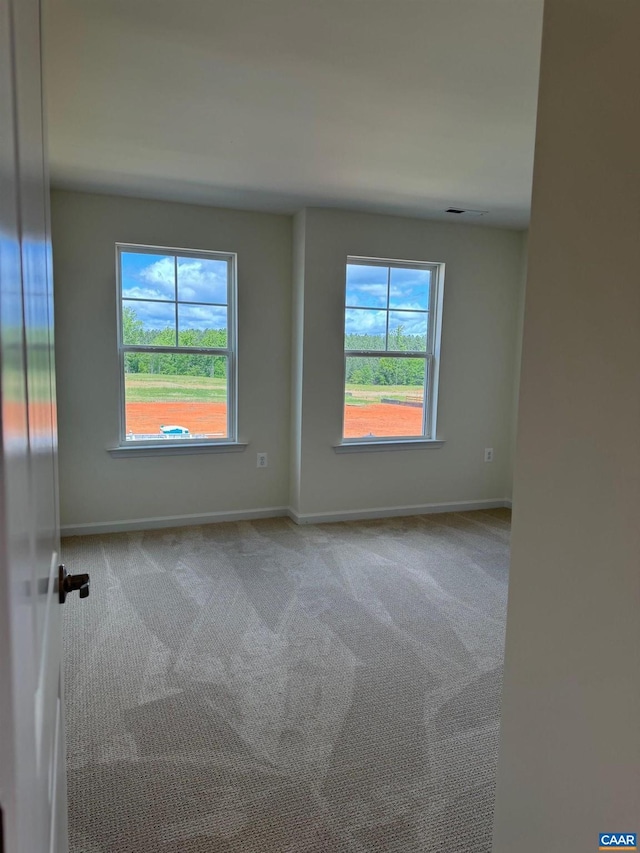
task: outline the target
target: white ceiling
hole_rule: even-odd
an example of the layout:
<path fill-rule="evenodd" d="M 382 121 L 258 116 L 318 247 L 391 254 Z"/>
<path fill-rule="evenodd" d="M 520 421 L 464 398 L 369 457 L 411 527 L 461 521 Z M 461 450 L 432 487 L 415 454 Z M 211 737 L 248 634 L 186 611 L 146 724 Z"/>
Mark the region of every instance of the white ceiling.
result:
<path fill-rule="evenodd" d="M 54 186 L 289 213 L 305 206 L 327 206 L 441 219 L 449 205 L 489 210 L 478 223 L 526 228 L 529 214 L 542 10 L 542 0 L 47 0 L 45 37 L 46 81 L 52 178 Z"/>

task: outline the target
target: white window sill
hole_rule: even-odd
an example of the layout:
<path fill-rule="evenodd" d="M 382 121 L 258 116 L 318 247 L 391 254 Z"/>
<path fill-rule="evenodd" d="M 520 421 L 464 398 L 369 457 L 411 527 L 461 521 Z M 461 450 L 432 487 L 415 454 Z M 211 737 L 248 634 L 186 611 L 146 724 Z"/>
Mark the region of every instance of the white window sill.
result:
<path fill-rule="evenodd" d="M 333 447 L 336 453 L 373 452 L 377 452 L 389 450 L 407 450 L 421 448 L 438 449 L 445 445 L 445 440 L 427 439 L 401 439 L 397 440 L 365 441 L 347 441 Z"/>
<path fill-rule="evenodd" d="M 249 444 L 240 442 L 214 443 L 195 442 L 191 443 L 185 443 L 178 444 L 170 443 L 159 445 L 139 445 L 133 444 L 110 448 L 106 448 L 107 452 L 114 458 L 129 458 L 147 456 L 192 455 L 196 454 L 209 453 L 243 452 Z"/>

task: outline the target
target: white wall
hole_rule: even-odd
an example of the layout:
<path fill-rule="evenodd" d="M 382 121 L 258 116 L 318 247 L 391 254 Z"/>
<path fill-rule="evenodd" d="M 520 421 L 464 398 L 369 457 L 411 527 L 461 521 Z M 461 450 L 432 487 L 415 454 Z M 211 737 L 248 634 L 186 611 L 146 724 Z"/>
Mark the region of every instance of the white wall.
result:
<path fill-rule="evenodd" d="M 514 382 L 512 398 L 510 465 L 508 474 L 509 488 L 508 498 L 512 499 L 517 433 L 518 407 L 520 384 L 522 348 L 524 325 L 524 316 L 528 251 L 528 231 L 523 232 L 518 303 L 516 319 L 516 331 L 514 352 L 513 356 L 514 362 Z"/>
<path fill-rule="evenodd" d="M 292 337 L 291 414 L 290 483 L 289 505 L 295 512 L 299 512 L 301 481 L 301 435 L 300 426 L 302 415 L 303 385 L 303 347 L 305 260 L 306 222 L 306 211 L 302 210 L 293 217 L 292 295 Z"/>
<path fill-rule="evenodd" d="M 54 191 L 52 195 L 52 224 L 55 279 L 61 517 L 63 526 L 102 522 L 288 506 L 289 485 L 290 371 L 291 331 L 291 218 L 162 202 Z M 113 459 L 105 450 L 118 442 L 118 392 L 119 372 L 116 345 L 116 297 L 114 247 L 115 241 L 238 252 L 239 350 L 239 438 L 251 444 L 245 452 L 125 459 Z M 256 450 L 269 452 L 269 467 L 263 471 L 256 468 Z"/>
<path fill-rule="evenodd" d="M 63 527 L 225 512 L 241 512 L 290 506 L 303 521 L 323 513 L 356 513 L 379 508 L 423 507 L 430 504 L 500 501 L 510 496 L 513 408 L 523 234 L 515 231 L 314 209 L 288 217 L 80 193 L 54 192 L 52 200 L 59 402 L 61 512 Z M 118 441 L 118 376 L 114 247 L 115 241 L 239 252 L 239 438 L 251 444 L 244 453 L 115 459 L 105 451 Z M 332 446 L 341 440 L 345 263 L 348 254 L 446 262 L 446 273 L 438 435 L 446 440 L 444 448 L 336 455 Z M 256 470 L 255 451 L 269 452 L 269 468 Z M 495 449 L 495 463 L 482 462 L 486 445 Z"/>
<path fill-rule="evenodd" d="M 579 852 L 597 849 L 599 832 L 640 831 L 640 328 L 640 171 L 640 111 L 638 107 L 640 4 L 635 0 L 546 0 L 530 239 L 514 500 L 512 552 L 500 758 L 493 853 Z"/>
<path fill-rule="evenodd" d="M 421 506 L 433 503 L 500 500 L 510 496 L 511 434 L 518 307 L 522 280 L 521 269 L 524 235 L 520 232 L 402 218 L 307 208 L 305 219 L 303 342 L 300 353 L 304 392 L 300 413 L 300 485 L 298 514 L 312 518 L 321 513 L 350 512 L 382 507 Z M 343 396 L 343 350 L 345 263 L 348 255 L 442 262 L 446 263 L 439 404 L 438 437 L 447 440 L 444 448 L 343 454 L 336 454 L 332 446 L 341 441 Z M 495 449 L 495 463 L 486 465 L 482 459 L 485 446 Z"/>

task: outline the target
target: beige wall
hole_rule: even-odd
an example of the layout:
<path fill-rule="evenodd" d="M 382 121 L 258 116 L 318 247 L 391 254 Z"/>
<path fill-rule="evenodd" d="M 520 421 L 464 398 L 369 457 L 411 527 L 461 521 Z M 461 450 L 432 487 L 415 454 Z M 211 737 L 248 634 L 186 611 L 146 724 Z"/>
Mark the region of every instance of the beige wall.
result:
<path fill-rule="evenodd" d="M 288 217 L 80 193 L 54 192 L 52 202 L 59 400 L 61 515 L 64 528 L 181 516 L 291 508 L 301 520 L 322 517 L 322 513 L 353 514 L 451 503 L 474 506 L 510 497 L 513 407 L 523 235 L 517 231 L 313 209 Z M 118 441 L 118 376 L 114 247 L 115 241 L 239 252 L 239 439 L 251 443 L 245 452 L 145 458 L 112 458 L 105 449 Z M 444 448 L 336 455 L 332 446 L 341 439 L 343 387 L 343 316 L 345 261 L 348 254 L 446 262 L 439 432 L 446 441 Z M 256 451 L 269 453 L 269 468 L 256 470 Z M 495 463 L 483 463 L 484 447 L 495 449 Z"/>
<path fill-rule="evenodd" d="M 546 0 L 520 398 L 502 732 L 493 853 L 581 852 L 597 849 L 598 832 L 640 831 L 640 524 L 640 171 L 640 113 L 638 100 L 640 5 L 636 0 Z"/>
<path fill-rule="evenodd" d="M 523 233 L 482 227 L 307 208 L 305 219 L 304 336 L 301 352 L 304 393 L 300 413 L 300 497 L 298 513 L 311 519 L 323 513 L 366 511 L 373 508 L 414 507 L 452 502 L 500 500 L 510 496 L 511 435 L 518 306 L 521 288 Z M 346 257 L 350 255 L 441 262 L 446 263 L 440 381 L 438 437 L 447 440 L 443 448 L 342 454 L 336 454 L 332 446 L 341 441 L 343 394 L 343 318 Z M 494 447 L 495 461 L 491 465 L 483 462 L 484 447 Z"/>
<path fill-rule="evenodd" d="M 52 224 L 55 279 L 61 517 L 63 526 L 287 506 L 289 487 L 291 244 L 291 223 L 289 217 L 143 200 L 63 192 L 52 192 Z M 245 452 L 162 457 L 113 459 L 105 449 L 118 443 L 118 394 L 119 372 L 116 345 L 116 298 L 114 248 L 116 241 L 153 245 L 220 250 L 238 252 L 239 354 L 239 439 L 251 443 Z M 256 451 L 268 451 L 269 467 L 263 471 L 256 468 Z"/>

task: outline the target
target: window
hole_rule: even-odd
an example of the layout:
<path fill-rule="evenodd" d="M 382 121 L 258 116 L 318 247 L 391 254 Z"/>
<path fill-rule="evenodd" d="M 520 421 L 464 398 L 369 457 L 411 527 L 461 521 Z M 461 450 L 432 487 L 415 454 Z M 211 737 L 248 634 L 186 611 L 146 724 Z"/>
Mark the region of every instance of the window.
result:
<path fill-rule="evenodd" d="M 235 305 L 236 259 L 235 254 L 158 248 L 117 244 L 117 261 L 119 300 L 119 349 L 121 372 L 121 445 L 162 445 L 195 442 L 235 442 Z"/>
<path fill-rule="evenodd" d="M 357 258 L 348 258 L 346 269 L 345 333 L 345 393 L 343 441 L 375 441 L 404 438 L 435 439 L 435 425 L 441 313 L 444 265 Z"/>

